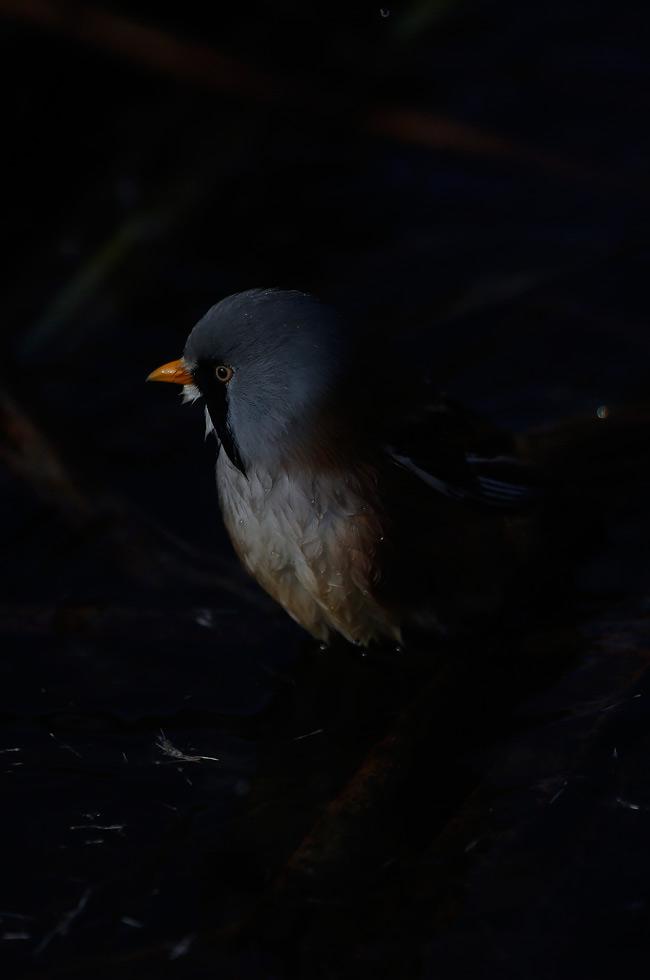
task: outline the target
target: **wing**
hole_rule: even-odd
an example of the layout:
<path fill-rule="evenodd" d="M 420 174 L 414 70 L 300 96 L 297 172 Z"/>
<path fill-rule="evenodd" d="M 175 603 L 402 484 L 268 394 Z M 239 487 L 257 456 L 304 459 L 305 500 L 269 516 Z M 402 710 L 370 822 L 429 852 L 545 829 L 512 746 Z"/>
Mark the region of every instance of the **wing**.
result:
<path fill-rule="evenodd" d="M 408 411 L 393 425 L 386 451 L 382 490 L 390 519 L 382 578 L 383 594 L 403 611 L 406 628 L 461 631 L 499 620 L 514 584 L 524 577 L 520 573 L 528 553 L 527 535 L 534 503 L 542 493 L 535 471 L 518 458 L 511 440 L 450 403 L 431 399 Z"/>
<path fill-rule="evenodd" d="M 416 409 L 412 407 L 394 427 L 386 450 L 392 462 L 438 493 L 452 500 L 464 501 L 504 510 L 518 510 L 529 505 L 539 498 L 542 490 L 539 475 L 516 455 L 512 439 L 480 422 L 463 409 L 441 398 L 428 397 Z"/>

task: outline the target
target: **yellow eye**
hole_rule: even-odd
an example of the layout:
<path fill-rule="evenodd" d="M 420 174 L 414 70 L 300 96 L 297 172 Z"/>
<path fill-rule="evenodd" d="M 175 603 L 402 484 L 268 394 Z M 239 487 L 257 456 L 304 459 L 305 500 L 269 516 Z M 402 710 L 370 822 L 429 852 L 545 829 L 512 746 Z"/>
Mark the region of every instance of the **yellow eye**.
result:
<path fill-rule="evenodd" d="M 222 383 L 227 384 L 231 379 L 233 375 L 233 370 L 230 366 L 224 365 L 217 366 L 215 371 L 217 379 Z"/>

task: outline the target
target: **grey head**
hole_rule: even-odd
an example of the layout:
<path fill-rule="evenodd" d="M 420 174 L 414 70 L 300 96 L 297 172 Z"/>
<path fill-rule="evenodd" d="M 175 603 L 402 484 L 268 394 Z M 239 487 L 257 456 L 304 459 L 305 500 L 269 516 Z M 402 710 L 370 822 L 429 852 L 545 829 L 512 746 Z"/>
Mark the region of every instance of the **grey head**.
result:
<path fill-rule="evenodd" d="M 194 387 L 189 395 L 203 396 L 211 425 L 232 463 L 244 473 L 251 464 L 271 464 L 296 452 L 305 452 L 321 428 L 322 419 L 336 400 L 337 388 L 345 372 L 347 357 L 346 332 L 336 315 L 310 295 L 299 292 L 270 289 L 253 289 L 227 297 L 212 307 L 190 332 L 182 359 L 192 377 Z"/>

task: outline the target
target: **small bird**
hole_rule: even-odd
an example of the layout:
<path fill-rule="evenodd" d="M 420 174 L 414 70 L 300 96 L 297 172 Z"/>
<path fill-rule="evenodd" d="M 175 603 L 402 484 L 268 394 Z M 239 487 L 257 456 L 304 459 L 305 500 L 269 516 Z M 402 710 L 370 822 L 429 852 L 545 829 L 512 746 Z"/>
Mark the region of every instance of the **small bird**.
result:
<path fill-rule="evenodd" d="M 225 526 L 242 564 L 264 589 L 315 638 L 326 643 L 337 634 L 362 647 L 386 640 L 400 645 L 409 626 L 447 630 L 450 623 L 480 621 L 500 607 L 516 563 L 517 544 L 512 542 L 516 514 L 530 494 L 522 464 L 465 414 L 432 394 L 419 363 L 397 356 L 383 340 L 356 334 L 337 314 L 309 294 L 277 289 L 253 289 L 225 298 L 210 309 L 189 334 L 182 358 L 158 367 L 147 379 L 184 385 L 184 401 L 205 400 L 206 436 L 213 432 L 218 443 L 216 470 L 218 494 Z"/>

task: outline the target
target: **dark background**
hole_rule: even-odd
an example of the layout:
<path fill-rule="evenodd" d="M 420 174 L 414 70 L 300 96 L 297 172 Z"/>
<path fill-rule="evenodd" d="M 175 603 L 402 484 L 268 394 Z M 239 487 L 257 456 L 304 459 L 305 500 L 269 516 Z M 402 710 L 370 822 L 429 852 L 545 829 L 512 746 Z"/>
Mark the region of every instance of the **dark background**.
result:
<path fill-rule="evenodd" d="M 648 338 L 650 78 L 646 11 L 641 3 L 402 0 L 384 5 L 87 3 L 0 0 L 4 162 L 0 470 L 2 502 L 0 956 L 5 977 L 424 977 L 565 978 L 644 968 L 650 924 L 650 715 L 648 711 Z M 563 586 L 517 639 L 469 640 L 451 657 L 317 649 L 239 570 L 221 528 L 214 488 L 213 445 L 203 443 L 203 412 L 143 380 L 156 365 L 178 356 L 191 325 L 218 298 L 253 285 L 309 289 L 378 329 L 417 338 L 422 360 L 443 388 L 569 477 L 584 525 L 549 571 Z"/>

